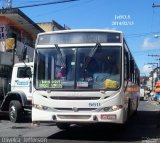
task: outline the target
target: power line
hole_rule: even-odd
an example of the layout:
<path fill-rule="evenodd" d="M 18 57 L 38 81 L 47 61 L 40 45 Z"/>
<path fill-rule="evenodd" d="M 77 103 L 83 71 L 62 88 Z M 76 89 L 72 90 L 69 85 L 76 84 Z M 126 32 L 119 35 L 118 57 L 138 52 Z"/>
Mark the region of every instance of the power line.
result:
<path fill-rule="evenodd" d="M 23 8 L 34 7 L 47 5 L 58 4 L 63 3 L 67 3 L 77 1 L 81 1 L 79 0 L 64 0 L 62 1 L 50 2 L 38 4 L 27 5 L 23 6 L 15 7 L 13 8 L 19 8 L 17 9 Z"/>
<path fill-rule="evenodd" d="M 59 0 L 44 0 L 46 1 L 42 0 L 27 0 L 21 1 L 17 0 L 13 0 L 13 3 L 16 7 L 23 6 L 30 4 L 33 4 L 31 5 L 36 4 L 41 4 L 50 2 L 61 1 Z"/>
<path fill-rule="evenodd" d="M 80 2 L 79 4 L 77 3 L 75 4 L 73 4 L 73 5 L 62 8 L 55 10 L 55 9 L 48 12 L 43 12 L 43 14 L 40 14 L 32 17 L 35 18 L 47 15 L 48 16 L 50 14 L 54 15 L 52 14 L 63 10 L 64 10 L 74 7 L 76 7 L 80 5 Z M 84 3 L 86 4 L 92 2 L 93 2 L 93 0 L 89 0 Z"/>
<path fill-rule="evenodd" d="M 154 54 L 156 55 L 151 54 L 153 55 L 147 55 L 149 56 L 156 57 L 160 57 L 160 55 Z"/>

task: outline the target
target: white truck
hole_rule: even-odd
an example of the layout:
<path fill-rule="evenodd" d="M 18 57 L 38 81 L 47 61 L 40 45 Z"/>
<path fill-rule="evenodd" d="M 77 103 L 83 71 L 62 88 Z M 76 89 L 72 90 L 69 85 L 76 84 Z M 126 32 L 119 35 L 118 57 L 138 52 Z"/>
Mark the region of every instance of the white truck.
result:
<path fill-rule="evenodd" d="M 150 93 L 149 88 L 147 86 L 143 85 L 141 85 L 140 90 L 140 100 L 146 100 Z"/>
<path fill-rule="evenodd" d="M 145 91 L 144 88 L 141 87 L 140 90 L 140 100 L 144 100 L 145 95 Z"/>
<path fill-rule="evenodd" d="M 25 114 L 30 112 L 31 114 L 32 96 L 31 94 L 32 90 L 32 75 L 33 63 L 31 62 L 27 63 L 17 63 L 12 67 L 13 66 L 4 65 L 0 65 L 0 111 L 9 113 L 9 117 L 12 122 L 20 122 Z"/>

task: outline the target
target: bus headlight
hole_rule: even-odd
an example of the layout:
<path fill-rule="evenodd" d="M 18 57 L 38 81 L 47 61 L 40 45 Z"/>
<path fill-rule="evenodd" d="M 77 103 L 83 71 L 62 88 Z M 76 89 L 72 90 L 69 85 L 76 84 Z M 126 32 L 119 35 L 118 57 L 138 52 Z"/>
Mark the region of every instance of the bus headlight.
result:
<path fill-rule="evenodd" d="M 44 110 L 51 111 L 52 109 L 52 108 L 45 106 L 34 104 L 32 106 L 40 110 Z"/>
<path fill-rule="evenodd" d="M 115 106 L 105 107 L 102 109 L 106 112 L 108 112 L 115 111 L 123 108 L 123 106 L 121 105 L 113 105 Z"/>

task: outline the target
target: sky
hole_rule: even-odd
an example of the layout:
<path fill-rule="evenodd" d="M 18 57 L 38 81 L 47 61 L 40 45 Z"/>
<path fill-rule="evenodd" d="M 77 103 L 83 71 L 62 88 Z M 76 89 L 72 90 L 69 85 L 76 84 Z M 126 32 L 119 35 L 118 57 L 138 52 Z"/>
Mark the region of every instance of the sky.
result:
<path fill-rule="evenodd" d="M 99 0 L 79 0 L 74 2 L 49 5 L 27 8 L 20 9 L 31 19 L 35 22 L 51 22 L 53 19 L 61 25 L 66 25 L 72 29 L 112 29 L 119 30 L 123 32 L 129 47 L 138 66 L 140 70 L 141 75 L 148 75 L 151 70 L 157 66 L 157 64 L 147 64 L 150 63 L 159 63 L 160 53 L 160 37 L 156 38 L 155 39 L 154 35 L 160 35 L 160 7 L 152 8 L 153 3 L 156 5 L 160 5 L 160 0 Z M 58 1 L 62 1 L 60 0 L 22 0 L 24 1 L 16 0 L 12 0 L 12 7 L 17 7 L 25 5 L 44 3 Z M 151 56 L 152 55 L 159 55 L 159 57 Z M 2 0 L 0 0 L 1 4 L 3 5 Z"/>

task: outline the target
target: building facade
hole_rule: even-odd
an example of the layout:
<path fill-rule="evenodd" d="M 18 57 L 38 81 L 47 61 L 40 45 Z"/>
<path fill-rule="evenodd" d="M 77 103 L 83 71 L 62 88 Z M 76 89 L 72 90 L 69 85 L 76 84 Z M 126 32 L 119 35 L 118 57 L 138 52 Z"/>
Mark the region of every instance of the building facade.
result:
<path fill-rule="evenodd" d="M 0 9 L 0 53 L 6 54 L 4 61 L 8 61 L 7 62 L 6 64 L 10 64 L 13 63 L 13 61 L 12 50 L 8 50 L 11 48 L 8 46 L 11 46 L 13 41 L 10 41 L 8 34 L 13 33 L 16 35 L 16 42 L 15 57 L 14 62 L 20 62 L 21 62 L 23 53 L 26 49 L 27 53 L 29 62 L 30 61 L 32 60 L 33 56 L 34 47 L 36 39 L 38 33 L 48 31 L 58 30 L 62 30 L 66 29 L 64 28 L 56 22 L 54 21 L 50 22 L 42 23 L 37 24 L 34 22 L 20 10 L 18 9 L 11 8 L 9 9 Z M 11 61 L 11 63 L 8 62 Z M 1 56 L 0 58 L 1 60 Z M 1 61 L 0 63 L 1 65 Z"/>
<path fill-rule="evenodd" d="M 67 28 L 64 26 L 64 27 L 57 23 L 56 21 L 52 20 L 52 22 L 47 22 L 37 23 L 37 25 L 43 29 L 43 30 L 47 32 L 52 31 L 62 30 L 69 29 Z"/>

